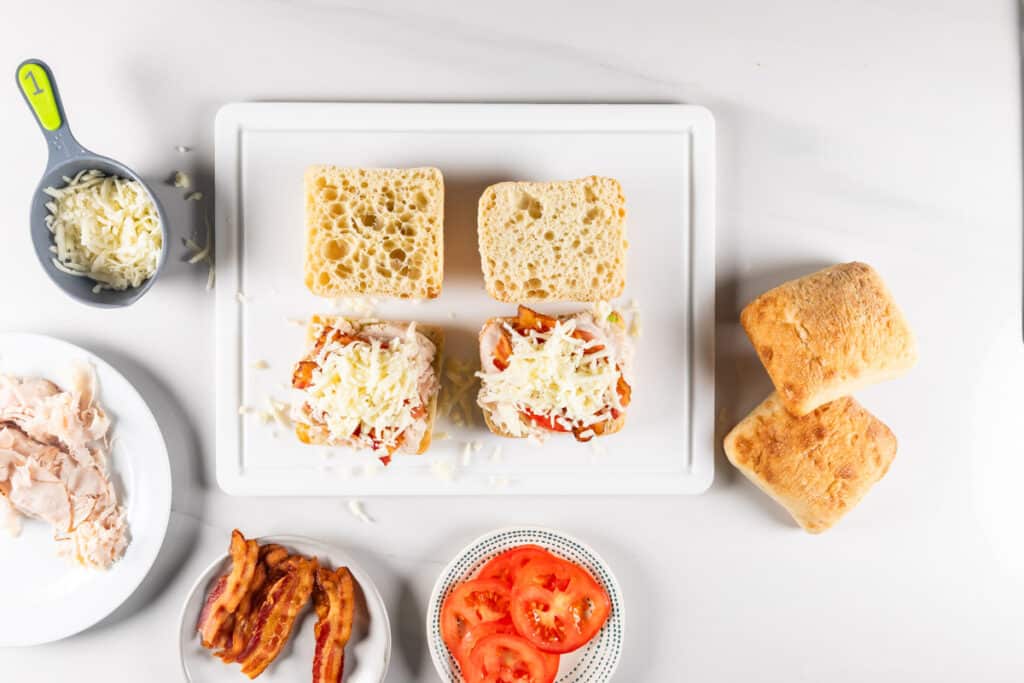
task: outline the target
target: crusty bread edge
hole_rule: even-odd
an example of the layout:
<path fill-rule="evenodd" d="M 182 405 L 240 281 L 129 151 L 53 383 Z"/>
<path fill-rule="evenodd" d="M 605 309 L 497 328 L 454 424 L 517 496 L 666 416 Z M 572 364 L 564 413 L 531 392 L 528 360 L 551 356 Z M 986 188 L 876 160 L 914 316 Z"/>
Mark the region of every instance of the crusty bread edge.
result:
<path fill-rule="evenodd" d="M 434 393 L 427 407 L 427 428 L 416 452 L 410 455 L 422 455 L 430 448 L 437 413 L 443 365 L 444 334 L 443 327 L 415 322 L 417 331 L 423 333 L 435 346 L 435 354 L 432 365 L 440 387 Z M 315 314 L 310 318 L 307 328 L 307 344 L 314 342 L 317 336 L 314 330 L 318 326 L 334 324 L 338 321 L 345 321 L 355 326 L 358 331 L 369 325 L 376 324 L 385 324 L 408 325 L 413 321 L 396 321 L 373 318 L 360 320 L 341 316 L 334 316 Z M 328 445 L 325 439 L 312 439 L 308 445 Z"/>
<path fill-rule="evenodd" d="M 478 399 L 477 404 L 480 409 L 487 427 L 494 434 L 501 437 L 515 439 L 530 438 L 526 435 L 517 437 L 507 432 L 492 421 L 490 409 L 480 405 Z M 517 317 L 492 317 L 485 322 L 478 334 L 478 349 L 484 332 L 489 325 L 506 323 L 510 324 L 515 321 Z M 595 437 L 609 436 L 618 432 L 625 426 L 626 414 L 622 414 L 614 420 L 610 429 Z M 614 324 L 623 328 L 625 324 L 621 313 L 614 311 L 619 317 L 619 322 Z M 560 320 L 564 320 L 575 316 L 570 315 L 553 316 Z"/>

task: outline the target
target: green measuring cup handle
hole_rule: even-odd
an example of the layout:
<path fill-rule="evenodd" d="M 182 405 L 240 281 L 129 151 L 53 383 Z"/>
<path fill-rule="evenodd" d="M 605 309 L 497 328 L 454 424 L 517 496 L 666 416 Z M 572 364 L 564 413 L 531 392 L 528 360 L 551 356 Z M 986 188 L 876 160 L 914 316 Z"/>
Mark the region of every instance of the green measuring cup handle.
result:
<path fill-rule="evenodd" d="M 19 89 L 33 113 L 48 144 L 49 156 L 47 168 L 51 168 L 64 160 L 89 153 L 72 135 L 52 71 L 45 63 L 37 59 L 29 59 L 21 63 L 16 70 L 16 78 Z"/>

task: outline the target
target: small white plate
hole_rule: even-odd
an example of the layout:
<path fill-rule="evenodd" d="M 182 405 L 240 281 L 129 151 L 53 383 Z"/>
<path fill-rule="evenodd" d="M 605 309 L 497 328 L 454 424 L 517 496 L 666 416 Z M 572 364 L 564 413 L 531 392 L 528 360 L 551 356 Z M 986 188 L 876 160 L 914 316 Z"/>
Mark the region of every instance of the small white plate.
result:
<path fill-rule="evenodd" d="M 574 538 L 558 531 L 537 527 L 509 527 L 492 531 L 480 537 L 464 548 L 442 572 L 436 583 L 429 601 L 426 625 L 428 643 L 433 663 L 442 681 L 449 683 L 464 683 L 458 664 L 449 652 L 441 636 L 440 613 L 444 599 L 458 583 L 473 578 L 484 564 L 506 550 L 529 544 L 540 546 L 557 556 L 571 561 L 586 569 L 606 589 L 612 604 L 612 610 L 603 628 L 587 645 L 574 652 L 562 655 L 556 683 L 606 683 L 612 680 L 621 655 L 624 631 L 624 618 L 623 599 L 619 585 L 610 569 L 597 553 L 588 546 Z"/>
<path fill-rule="evenodd" d="M 21 535 L 12 538 L 0 532 L 0 585 L 5 586 L 0 631 L 0 646 L 26 646 L 58 640 L 84 630 L 112 612 L 132 594 L 150 570 L 162 544 L 169 519 L 171 496 L 171 475 L 165 442 L 150 409 L 134 387 L 115 369 L 91 353 L 66 342 L 41 335 L 10 333 L 0 334 L 0 373 L 44 377 L 63 387 L 73 363 L 87 360 L 94 367 L 98 382 L 98 401 L 112 418 L 110 468 L 127 515 L 130 542 L 123 557 L 107 571 L 84 569 L 56 555 L 51 526 L 40 521 L 23 519 Z"/>
<path fill-rule="evenodd" d="M 344 551 L 308 538 L 287 535 L 257 538 L 260 544 L 276 543 L 305 556 L 319 558 L 322 563 L 333 568 L 347 566 L 357 584 L 356 597 L 357 602 L 351 639 L 346 647 L 343 678 L 346 683 L 379 683 L 384 680 L 389 665 L 391 652 L 391 633 L 389 620 L 384 602 L 372 580 Z M 179 651 L 185 680 L 196 683 L 248 680 L 240 673 L 238 664 L 224 664 L 201 646 L 196 631 L 199 614 L 207 595 L 217 578 L 230 568 L 231 562 L 227 552 L 210 565 L 195 582 L 181 612 L 179 627 Z M 315 642 L 313 630 L 316 619 L 307 605 L 288 643 L 277 658 L 258 679 L 265 682 L 307 680 L 311 674 Z"/>

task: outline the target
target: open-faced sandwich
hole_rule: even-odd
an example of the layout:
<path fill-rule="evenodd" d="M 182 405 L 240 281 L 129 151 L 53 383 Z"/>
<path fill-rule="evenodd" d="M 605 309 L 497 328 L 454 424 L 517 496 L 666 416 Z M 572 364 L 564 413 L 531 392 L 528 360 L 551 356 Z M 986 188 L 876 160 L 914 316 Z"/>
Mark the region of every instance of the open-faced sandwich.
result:
<path fill-rule="evenodd" d="M 443 336 L 439 330 L 414 323 L 371 320 L 360 321 L 314 316 L 309 325 L 309 351 L 293 370 L 292 386 L 301 393 L 293 408 L 296 436 L 304 443 L 372 450 L 387 464 L 395 452 L 424 453 L 429 447 L 436 410 Z"/>
<path fill-rule="evenodd" d="M 623 427 L 631 395 L 630 370 L 632 352 L 621 315 L 606 306 L 564 317 L 549 317 L 520 305 L 517 317 L 490 319 L 480 332 L 481 386 L 478 400 L 489 428 L 498 435 L 520 438 L 529 437 L 544 438 L 552 432 L 572 433 L 580 442 L 616 432 Z"/>

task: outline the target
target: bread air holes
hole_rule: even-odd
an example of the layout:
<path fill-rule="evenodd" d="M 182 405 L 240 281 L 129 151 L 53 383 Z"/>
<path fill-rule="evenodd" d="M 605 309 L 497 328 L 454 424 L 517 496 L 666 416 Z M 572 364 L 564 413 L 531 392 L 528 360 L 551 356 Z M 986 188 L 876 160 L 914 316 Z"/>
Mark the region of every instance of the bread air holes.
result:
<path fill-rule="evenodd" d="M 585 198 L 588 203 L 595 203 L 598 199 L 596 195 L 592 186 L 586 185 L 584 188 L 584 192 Z"/>
<path fill-rule="evenodd" d="M 323 201 L 332 202 L 338 199 L 338 195 L 337 188 L 333 186 L 327 186 L 322 189 L 321 193 L 321 197 Z"/>
<path fill-rule="evenodd" d="M 528 298 L 540 300 L 548 297 L 546 290 L 540 289 L 533 289 L 527 291 L 527 296 Z"/>
<path fill-rule="evenodd" d="M 376 227 L 376 215 L 370 213 L 366 213 L 361 216 L 361 221 L 364 226 L 369 227 Z"/>
<path fill-rule="evenodd" d="M 339 260 L 348 255 L 349 247 L 347 243 L 337 240 L 330 240 L 323 244 L 321 252 L 324 259 L 331 261 Z"/>
<path fill-rule="evenodd" d="M 337 217 L 341 215 L 343 211 L 343 205 L 339 202 L 334 202 L 329 205 L 328 209 L 330 216 Z"/>
<path fill-rule="evenodd" d="M 596 207 L 589 209 L 585 215 L 583 222 L 586 224 L 591 224 L 601 216 L 601 210 Z"/>
<path fill-rule="evenodd" d="M 550 230 L 548 230 L 543 234 L 543 238 L 547 241 L 552 241 L 554 238 L 554 232 Z"/>
<path fill-rule="evenodd" d="M 324 287 L 330 284 L 332 280 L 331 274 L 325 270 L 321 270 L 317 276 L 317 281 L 320 286 Z"/>
<path fill-rule="evenodd" d="M 352 269 L 346 264 L 338 264 L 335 268 L 335 275 L 340 278 L 347 279 L 352 276 Z"/>
<path fill-rule="evenodd" d="M 505 293 L 506 289 L 506 285 L 502 280 L 498 279 L 499 280 L 495 280 L 493 284 L 495 292 L 500 295 Z"/>
<path fill-rule="evenodd" d="M 324 176 L 317 176 L 314 182 L 316 188 L 319 189 L 324 188 L 327 182 Z"/>
<path fill-rule="evenodd" d="M 589 245 L 584 248 L 584 253 L 587 255 L 591 255 L 594 253 L 594 249 L 592 245 Z"/>

